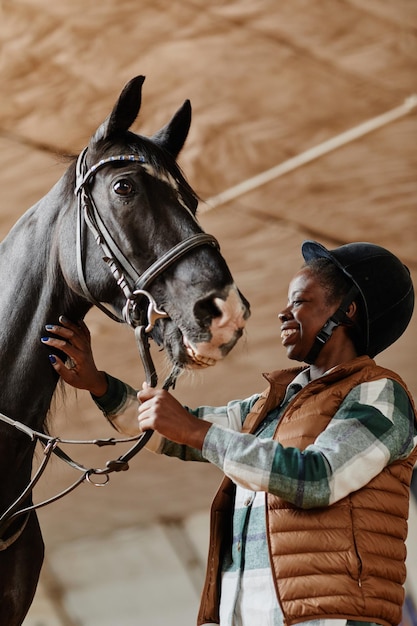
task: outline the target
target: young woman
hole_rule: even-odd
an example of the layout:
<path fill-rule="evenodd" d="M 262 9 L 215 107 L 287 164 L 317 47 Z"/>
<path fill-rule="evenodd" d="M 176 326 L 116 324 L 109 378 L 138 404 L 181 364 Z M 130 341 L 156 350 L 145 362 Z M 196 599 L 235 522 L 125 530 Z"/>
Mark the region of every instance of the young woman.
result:
<path fill-rule="evenodd" d="M 407 524 L 410 480 L 417 457 L 417 424 L 414 404 L 405 384 L 396 373 L 378 366 L 373 358 L 399 338 L 411 319 L 415 297 L 409 272 L 399 259 L 382 247 L 367 243 L 351 243 L 329 251 L 317 242 L 307 241 L 301 246 L 305 264 L 290 283 L 288 302 L 280 314 L 281 340 L 289 359 L 307 365 L 267 374 L 268 390 L 245 399 L 232 401 L 225 407 L 202 407 L 192 410 L 182 406 L 170 393 L 144 385 L 137 395 L 139 430 L 155 430 L 149 445 L 154 451 L 186 460 L 210 461 L 226 474 L 213 503 L 207 574 L 197 624 L 229 626 L 277 626 L 302 622 L 310 626 L 329 624 L 376 623 L 388 626 L 400 623 L 404 591 Z M 95 367 L 87 326 L 61 319 L 61 324 L 47 327 L 62 339 L 42 338 L 46 344 L 64 351 L 75 365 L 70 371 L 58 357 L 50 355 L 52 365 L 67 383 L 90 391 L 101 410 L 119 431 L 121 416 L 136 397 L 136 391 Z M 122 429 L 132 432 L 131 424 Z"/>

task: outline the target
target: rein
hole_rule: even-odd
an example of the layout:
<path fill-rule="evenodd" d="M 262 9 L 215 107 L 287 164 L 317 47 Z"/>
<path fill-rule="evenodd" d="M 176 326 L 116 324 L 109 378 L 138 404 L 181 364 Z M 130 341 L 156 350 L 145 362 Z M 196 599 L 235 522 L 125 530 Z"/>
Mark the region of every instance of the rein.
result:
<path fill-rule="evenodd" d="M 88 169 L 86 163 L 87 147 L 78 157 L 76 168 L 77 224 L 76 249 L 78 278 L 84 297 L 116 322 L 129 324 L 133 328 L 148 384 L 154 388 L 159 380 L 150 354 L 149 335 L 158 319 L 168 317 L 167 313 L 159 308 L 151 294 L 146 290 L 153 281 L 168 268 L 197 246 L 208 245 L 219 248 L 217 240 L 209 234 L 197 233 L 181 241 L 170 249 L 140 274 L 125 255 L 107 228 L 93 199 L 88 186 L 98 170 L 115 162 L 137 162 L 148 174 L 158 176 L 142 155 L 118 155 L 103 159 Z M 44 457 L 32 479 L 21 494 L 0 517 L 0 551 L 4 550 L 15 542 L 25 529 L 30 513 L 65 496 L 85 481 L 97 487 L 102 487 L 109 483 L 111 472 L 127 471 L 129 461 L 144 447 L 154 432 L 148 431 L 135 437 L 86 440 L 71 440 L 48 436 L 0 413 L 0 421 L 17 429 L 29 436 L 32 442 L 40 441 L 44 448 Z M 107 263 L 126 299 L 121 318 L 92 296 L 86 282 L 83 249 L 86 234 L 85 225 L 89 228 L 104 254 L 103 260 Z M 61 492 L 42 502 L 19 508 L 30 495 L 46 468 L 52 453 L 80 472 L 81 476 L 71 485 Z M 127 442 L 135 442 L 129 450 L 116 459 L 107 461 L 104 468 L 87 468 L 67 455 L 60 446 L 66 444 L 96 445 L 100 447 Z M 164 182 L 175 188 L 179 202 L 195 221 L 195 216 L 184 202 L 173 178 L 163 178 Z M 163 385 L 163 389 L 173 388 L 181 369 L 175 366 Z M 17 517 L 25 516 L 18 529 L 7 538 L 2 538 Z M 139 308 L 139 301 L 147 297 L 148 303 L 146 311 Z M 104 480 L 93 480 L 100 475 Z"/>

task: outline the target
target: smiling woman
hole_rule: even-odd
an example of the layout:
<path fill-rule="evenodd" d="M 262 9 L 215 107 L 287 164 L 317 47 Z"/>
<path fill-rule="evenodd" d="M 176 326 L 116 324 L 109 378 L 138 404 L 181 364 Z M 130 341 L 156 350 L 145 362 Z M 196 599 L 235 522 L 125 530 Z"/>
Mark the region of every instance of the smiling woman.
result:
<path fill-rule="evenodd" d="M 303 243 L 302 252 L 306 263 L 291 281 L 288 304 L 280 314 L 282 342 L 290 359 L 309 364 L 267 374 L 268 389 L 222 407 L 202 406 L 193 410 L 183 407 L 171 393 L 144 385 L 138 395 L 138 420 L 121 421 L 136 401 L 136 390 L 95 368 L 89 338 L 74 326 L 60 329 L 63 352 L 71 356 L 74 343 L 85 365 L 80 373 L 84 389 L 94 390 L 93 381 L 101 380 L 103 396 L 93 398 L 114 427 L 155 431 L 148 446 L 152 451 L 185 460 L 210 461 L 226 474 L 213 502 L 207 573 L 198 620 L 198 625 L 246 626 L 303 622 L 308 626 L 348 625 L 352 620 L 389 626 L 400 622 L 404 595 L 406 540 L 410 482 L 417 455 L 417 420 L 413 400 L 403 380 L 394 372 L 377 365 L 373 357 L 400 337 L 411 319 L 415 294 L 407 268 L 388 250 L 369 243 L 351 243 L 331 251 L 312 241 Z M 64 380 L 71 383 L 67 370 L 58 368 Z"/>

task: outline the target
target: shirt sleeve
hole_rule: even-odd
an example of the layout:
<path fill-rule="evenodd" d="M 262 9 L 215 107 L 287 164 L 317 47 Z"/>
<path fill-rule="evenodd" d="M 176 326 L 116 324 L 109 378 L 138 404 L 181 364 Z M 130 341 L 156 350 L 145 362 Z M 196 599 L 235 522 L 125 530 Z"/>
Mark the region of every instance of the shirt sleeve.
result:
<path fill-rule="evenodd" d="M 303 451 L 290 447 L 284 447 L 277 442 L 252 435 L 239 433 L 214 425 L 208 430 L 202 451 L 203 457 L 216 465 L 236 483 L 247 489 L 269 492 L 285 499 L 302 508 L 310 508 L 330 505 L 363 486 L 378 474 L 387 465 L 397 459 L 406 458 L 417 443 L 415 418 L 408 396 L 400 384 L 388 379 L 360 384 L 348 394 L 327 427 L 317 438 L 315 442 Z"/>
<path fill-rule="evenodd" d="M 219 407 L 203 406 L 193 410 L 185 407 L 189 412 L 199 419 L 202 419 L 218 426 L 221 432 L 240 432 L 244 421 L 251 408 L 260 396 L 256 394 L 244 400 L 237 400 L 229 402 L 227 405 Z M 204 462 L 210 460 L 205 458 L 199 450 L 183 445 L 177 444 L 165 438 L 158 452 L 187 461 L 191 460 Z"/>
<path fill-rule="evenodd" d="M 113 428 L 125 435 L 134 436 L 138 435 L 137 414 L 137 408 L 138 404 L 137 397 L 137 391 L 126 383 L 106 373 L 108 385 L 107 391 L 104 395 L 99 397 L 92 395 L 92 399 L 104 415 Z"/>

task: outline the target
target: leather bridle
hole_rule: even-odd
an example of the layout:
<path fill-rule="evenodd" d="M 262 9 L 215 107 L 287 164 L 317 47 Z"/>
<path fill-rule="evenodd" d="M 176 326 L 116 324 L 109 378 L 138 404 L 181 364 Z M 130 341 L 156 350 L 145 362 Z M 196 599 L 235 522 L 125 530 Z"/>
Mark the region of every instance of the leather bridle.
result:
<path fill-rule="evenodd" d="M 78 156 L 76 167 L 77 225 L 76 248 L 78 280 L 84 297 L 115 321 L 129 324 L 134 330 L 147 381 L 150 386 L 156 386 L 158 379 L 150 353 L 148 336 L 158 318 L 167 318 L 168 314 L 158 307 L 153 297 L 147 290 L 150 284 L 168 268 L 196 247 L 207 245 L 219 249 L 219 244 L 213 236 L 202 232 L 189 236 L 171 248 L 140 274 L 123 252 L 109 231 L 94 201 L 89 186 L 98 170 L 116 162 L 135 162 L 149 174 L 158 177 L 154 169 L 143 156 L 133 154 L 112 156 L 101 160 L 88 169 L 86 162 L 87 147 Z M 57 500 L 69 493 L 85 480 L 96 486 L 104 486 L 110 481 L 109 473 L 127 470 L 129 461 L 142 449 L 153 433 L 149 431 L 135 437 L 86 440 L 68 440 L 46 435 L 0 413 L 0 421 L 16 428 L 30 437 L 31 441 L 40 441 L 44 448 L 44 457 L 37 471 L 24 491 L 0 517 L 0 552 L 13 544 L 23 532 L 31 512 Z M 91 294 L 86 281 L 83 248 L 85 240 L 85 225 L 87 225 L 104 254 L 103 260 L 107 263 L 126 299 L 121 318 L 111 311 Z M 60 493 L 42 502 L 21 508 L 21 504 L 29 497 L 44 471 L 52 453 L 82 473 L 78 480 Z M 134 442 L 133 446 L 124 454 L 114 460 L 108 461 L 104 468 L 87 468 L 72 459 L 60 448 L 58 444 L 93 444 L 99 446 L 114 445 L 122 442 Z M 182 197 L 175 180 L 170 177 L 163 177 L 164 181 L 173 187 L 182 206 L 195 220 L 195 216 Z M 1 539 L 16 518 L 23 515 L 24 519 L 18 529 L 8 539 Z M 164 390 L 173 387 L 180 370 L 175 366 L 163 385 Z M 149 301 L 146 310 L 139 306 L 144 297 Z M 94 480 L 94 476 L 103 476 L 105 480 Z"/>
<path fill-rule="evenodd" d="M 182 240 L 165 253 L 143 272 L 139 273 L 123 252 L 109 231 L 92 197 L 89 185 L 98 171 L 102 168 L 116 162 L 135 162 L 149 174 L 158 177 L 153 167 L 147 162 L 143 156 L 133 154 L 112 156 L 101 160 L 88 169 L 86 163 L 87 147 L 78 157 L 76 168 L 76 184 L 75 193 L 78 199 L 77 224 L 77 266 L 78 278 L 84 297 L 116 321 L 125 322 L 134 327 L 138 326 L 138 318 L 136 314 L 137 302 L 142 296 L 147 296 L 150 304 L 154 305 L 154 299 L 145 291 L 155 279 L 173 264 L 194 248 L 204 245 L 209 245 L 218 249 L 219 245 L 216 239 L 211 235 L 201 232 L 190 236 Z M 126 304 L 123 310 L 123 318 L 115 315 L 93 297 L 86 283 L 83 254 L 84 228 L 85 223 L 89 228 L 97 243 L 102 249 L 104 253 L 103 259 L 109 266 L 118 284 L 126 298 Z M 184 201 L 174 179 L 163 179 L 175 188 L 178 201 L 196 222 L 195 216 Z M 148 310 L 148 325 L 146 329 L 147 334 L 153 327 L 154 320 L 160 317 L 167 317 L 166 313 L 157 309 L 155 304 L 155 309 L 150 316 Z"/>
<path fill-rule="evenodd" d="M 152 387 L 157 385 L 156 373 L 150 356 L 148 336 L 158 318 L 167 318 L 168 314 L 160 309 L 147 289 L 155 279 L 189 252 L 197 247 L 207 245 L 219 249 L 218 241 L 211 235 L 201 232 L 190 236 L 182 240 L 166 252 L 144 271 L 140 274 L 123 252 L 108 229 L 94 201 L 89 186 L 97 172 L 102 168 L 118 162 L 137 163 L 146 173 L 162 180 L 173 188 L 180 204 L 196 222 L 195 216 L 184 200 L 174 178 L 168 175 L 161 176 L 156 173 L 155 169 L 142 155 L 128 154 L 107 157 L 88 168 L 86 161 L 87 147 L 79 155 L 76 166 L 76 180 L 75 193 L 77 197 L 77 232 L 76 247 L 78 280 L 84 297 L 115 321 L 128 324 L 134 329 L 139 351 L 147 377 L 147 381 Z M 113 313 L 92 295 L 86 283 L 84 267 L 83 246 L 85 239 L 85 225 L 87 225 L 104 254 L 103 260 L 108 264 L 118 285 L 127 299 L 120 318 Z M 165 388 L 174 384 L 178 369 L 174 368 L 165 384 Z M 140 308 L 139 302 L 147 297 L 148 303 L 146 310 Z"/>

